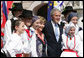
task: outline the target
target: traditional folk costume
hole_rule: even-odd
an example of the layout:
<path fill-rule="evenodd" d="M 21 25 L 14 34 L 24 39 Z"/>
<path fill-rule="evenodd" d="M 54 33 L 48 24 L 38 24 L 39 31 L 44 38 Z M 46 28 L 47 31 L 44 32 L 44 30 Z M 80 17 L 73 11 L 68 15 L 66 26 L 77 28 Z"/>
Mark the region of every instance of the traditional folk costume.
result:
<path fill-rule="evenodd" d="M 61 57 L 80 57 L 78 56 L 82 57 L 83 56 L 83 52 L 82 54 L 83 51 L 82 48 L 83 50 L 83 44 L 82 46 L 80 40 L 79 42 L 79 37 L 77 36 L 72 36 L 70 40 L 70 36 L 68 35 L 63 34 L 62 36 L 64 45 L 63 46 L 62 51 L 63 49 L 62 55 L 61 53 Z"/>
<path fill-rule="evenodd" d="M 35 48 L 36 50 L 36 45 L 35 47 L 36 42 L 36 40 L 35 42 L 36 36 L 34 30 L 32 27 L 28 28 L 25 26 L 25 31 L 22 35 L 23 38 L 26 38 L 30 47 L 31 53 L 30 52 L 30 57 L 37 57 L 37 54 Z"/>
<path fill-rule="evenodd" d="M 78 32 L 79 38 L 80 36 L 80 41 L 83 42 L 83 30 L 82 30 Z"/>
<path fill-rule="evenodd" d="M 7 21 L 5 25 L 4 32 L 4 37 L 5 43 L 9 40 L 11 35 L 12 35 L 12 31 L 11 27 L 12 23 L 12 20 L 17 20 L 16 16 L 15 18 L 14 16 L 12 19 Z"/>
<path fill-rule="evenodd" d="M 67 20 L 67 22 L 70 24 L 72 24 L 71 20 L 73 17 L 77 17 L 78 19 L 78 14 L 74 12 L 72 12 L 68 15 Z M 81 29 L 82 31 L 82 28 L 78 26 L 78 24 L 75 25 L 73 22 L 74 25 L 76 30 L 75 31 L 76 36 Z"/>
<path fill-rule="evenodd" d="M 10 20 L 7 21 L 5 25 L 4 36 L 5 42 L 9 40 L 11 35 L 13 31 L 11 25 L 12 25 L 14 20 L 17 20 L 17 17 L 15 17 L 13 11 L 22 11 L 23 9 L 22 4 L 20 3 L 13 3 L 12 6 L 13 7 L 8 9 L 12 12 L 13 16 Z"/>
<path fill-rule="evenodd" d="M 72 24 L 73 24 L 76 29 L 75 31 L 75 35 L 77 35 L 79 32 L 80 31 L 83 29 L 77 25 L 79 24 L 74 25 L 71 21 L 69 24 L 65 24 L 65 28 L 69 25 Z M 62 31 L 65 33 L 65 29 Z"/>
<path fill-rule="evenodd" d="M 3 38 L 4 34 L 5 33 L 1 32 L 1 57 L 7 57 L 5 53 L 2 49 L 4 46 L 4 39 Z"/>
<path fill-rule="evenodd" d="M 27 54 L 26 53 L 29 54 L 30 53 L 30 47 L 28 46 L 28 43 L 26 43 L 28 41 L 23 39 L 22 37 L 15 33 L 11 36 L 12 40 L 9 43 L 6 49 L 8 50 L 9 53 L 10 53 L 11 57 L 22 57 L 23 56 L 23 53 Z M 26 42 L 25 41 L 26 41 Z M 26 44 L 26 45 L 25 45 Z"/>
<path fill-rule="evenodd" d="M 67 34 L 62 34 L 62 38 L 63 42 L 62 41 L 63 47 L 62 46 L 63 53 L 62 51 L 61 57 L 83 57 L 83 46 L 79 39 L 80 37 L 76 35 L 71 36 L 69 35 L 68 34 L 69 31 L 71 27 L 71 25 L 70 25 L 65 29 L 66 33 Z"/>

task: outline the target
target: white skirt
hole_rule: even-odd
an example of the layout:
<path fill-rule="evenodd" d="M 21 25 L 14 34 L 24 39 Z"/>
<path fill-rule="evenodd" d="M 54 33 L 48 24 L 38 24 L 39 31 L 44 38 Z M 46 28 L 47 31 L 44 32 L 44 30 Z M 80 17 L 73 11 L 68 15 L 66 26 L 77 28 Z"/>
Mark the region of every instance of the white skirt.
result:
<path fill-rule="evenodd" d="M 68 51 L 63 51 L 60 57 L 78 57 L 77 52 L 76 51 L 72 51 L 66 50 Z"/>

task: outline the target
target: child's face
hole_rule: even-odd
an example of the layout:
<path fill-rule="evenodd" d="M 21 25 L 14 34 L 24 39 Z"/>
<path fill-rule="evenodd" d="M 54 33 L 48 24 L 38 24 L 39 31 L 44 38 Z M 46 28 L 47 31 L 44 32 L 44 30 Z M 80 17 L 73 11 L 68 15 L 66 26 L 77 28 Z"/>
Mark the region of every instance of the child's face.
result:
<path fill-rule="evenodd" d="M 20 34 L 24 32 L 25 28 L 24 30 L 24 22 L 21 22 L 19 26 L 16 26 L 17 30 Z"/>
<path fill-rule="evenodd" d="M 78 21 L 78 17 L 73 17 L 71 20 L 71 22 L 75 24 L 76 25 Z"/>
<path fill-rule="evenodd" d="M 74 35 L 75 33 L 75 29 L 76 28 L 72 27 L 69 32 L 70 35 Z"/>
<path fill-rule="evenodd" d="M 26 17 L 25 21 L 25 25 L 28 27 L 30 27 L 32 23 L 32 17 L 31 19 L 27 19 Z"/>

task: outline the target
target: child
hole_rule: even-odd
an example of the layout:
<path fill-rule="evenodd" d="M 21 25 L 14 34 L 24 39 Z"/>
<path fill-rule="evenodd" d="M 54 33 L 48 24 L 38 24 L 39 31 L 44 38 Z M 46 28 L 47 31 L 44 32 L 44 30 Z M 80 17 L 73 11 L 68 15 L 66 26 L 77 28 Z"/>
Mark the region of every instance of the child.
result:
<path fill-rule="evenodd" d="M 33 21 L 32 27 L 35 29 L 35 35 L 34 35 L 36 37 L 32 38 L 31 45 L 33 48 L 30 49 L 32 50 L 32 56 L 34 57 L 35 56 L 35 57 L 46 57 L 47 56 L 47 50 L 46 50 L 47 49 L 47 44 L 46 43 L 45 37 L 44 34 L 42 33 L 42 31 L 44 27 L 44 25 L 46 21 L 45 18 L 41 17 L 41 16 L 35 16 L 35 17 L 33 17 L 32 21 Z M 34 54 L 36 52 L 36 54 Z M 34 53 L 33 52 L 34 52 Z"/>
<path fill-rule="evenodd" d="M 71 24 L 73 23 L 76 29 L 75 32 L 76 36 L 77 34 L 81 29 L 82 31 L 82 28 L 78 26 L 77 22 L 78 24 L 78 14 L 74 12 L 72 12 L 68 15 L 67 20 L 67 21 L 70 25 Z"/>
<path fill-rule="evenodd" d="M 67 33 L 63 34 L 62 33 L 63 46 L 62 51 L 63 49 L 62 55 L 61 53 L 61 57 L 83 57 L 83 49 L 82 51 L 83 47 L 83 46 L 79 40 L 79 38 L 76 34 L 75 36 L 75 28 L 73 24 L 68 25 L 65 29 L 65 32 Z"/>
<path fill-rule="evenodd" d="M 22 38 L 21 35 L 24 31 L 25 30 L 24 27 L 24 22 L 19 19 L 20 20 L 15 20 L 13 25 L 12 26 L 12 27 L 14 31 L 14 32 L 10 38 L 12 38 L 7 46 L 7 50 L 8 50 L 12 58 L 13 57 L 29 57 L 30 49 L 29 45 L 28 47 L 28 42 L 25 46 L 25 40 L 28 41 L 26 39 Z"/>

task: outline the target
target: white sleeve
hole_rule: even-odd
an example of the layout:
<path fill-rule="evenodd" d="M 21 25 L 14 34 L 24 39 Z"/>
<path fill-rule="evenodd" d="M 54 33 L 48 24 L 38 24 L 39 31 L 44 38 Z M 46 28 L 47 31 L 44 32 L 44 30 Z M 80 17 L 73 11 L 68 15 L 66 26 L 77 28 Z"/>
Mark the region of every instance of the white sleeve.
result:
<path fill-rule="evenodd" d="M 5 42 L 10 38 L 11 34 L 11 22 L 12 21 L 8 20 L 5 25 L 4 32 L 4 38 Z"/>
<path fill-rule="evenodd" d="M 19 39 L 19 37 L 11 36 L 12 39 L 11 40 L 7 46 L 6 47 L 7 51 L 10 53 L 11 57 L 16 57 L 16 54 L 21 52 L 21 48 L 22 46 L 21 41 L 17 40 Z M 20 46 L 19 47 L 19 45 L 20 45 Z"/>
<path fill-rule="evenodd" d="M 62 49 L 60 50 L 66 49 L 66 35 L 64 34 L 62 34 L 62 40 L 61 45 L 62 43 Z"/>
<path fill-rule="evenodd" d="M 77 36 L 76 39 L 77 40 L 76 43 L 76 49 L 78 53 L 79 57 L 83 57 L 83 43 L 78 39 L 81 38 Z"/>
<path fill-rule="evenodd" d="M 28 43 L 25 41 L 23 48 L 23 52 L 29 54 L 31 51 L 29 43 Z"/>
<path fill-rule="evenodd" d="M 31 57 L 38 57 L 36 50 L 36 37 L 35 32 L 32 37 L 32 39 L 30 43 L 31 49 Z"/>
<path fill-rule="evenodd" d="M 13 40 L 9 43 L 10 44 L 6 46 L 8 47 L 6 47 L 11 56 L 12 57 L 16 57 L 15 54 L 16 56 L 15 47 L 17 44 L 17 42 Z"/>
<path fill-rule="evenodd" d="M 24 43 L 23 48 L 23 52 L 26 53 L 30 53 L 31 52 L 30 47 L 29 40 L 28 42 L 28 37 L 26 32 L 25 31 L 22 35 L 22 40 Z"/>
<path fill-rule="evenodd" d="M 77 35 L 79 36 L 81 41 L 83 42 L 83 30 L 81 31 L 79 31 Z"/>
<path fill-rule="evenodd" d="M 31 52 L 30 45 L 28 39 L 28 37 L 26 32 L 25 31 L 22 35 L 23 41 L 24 41 L 23 50 L 24 53 L 30 53 Z"/>

